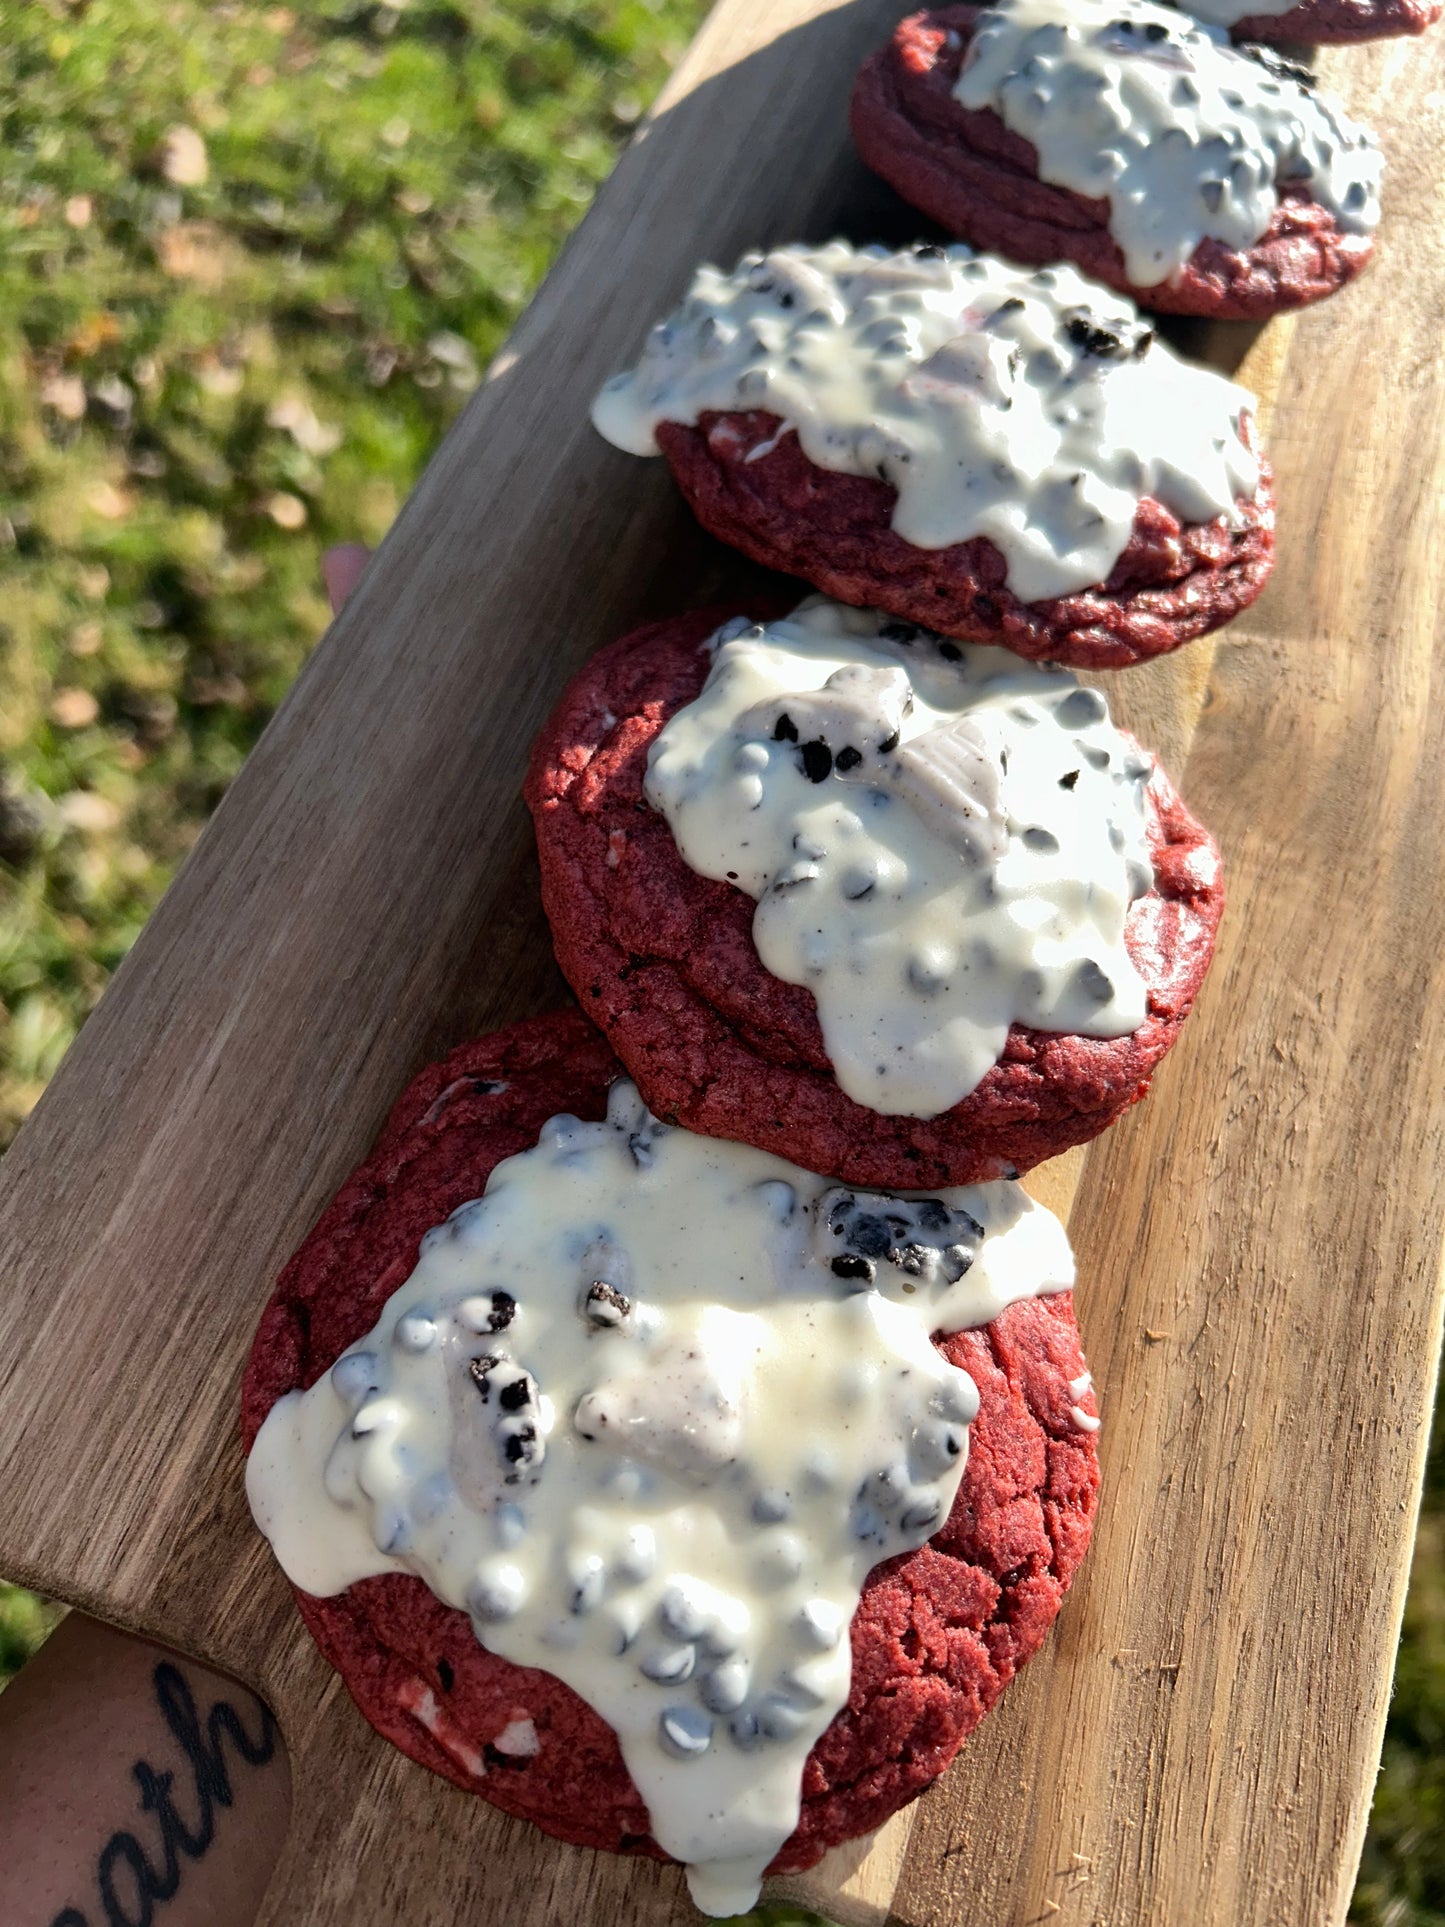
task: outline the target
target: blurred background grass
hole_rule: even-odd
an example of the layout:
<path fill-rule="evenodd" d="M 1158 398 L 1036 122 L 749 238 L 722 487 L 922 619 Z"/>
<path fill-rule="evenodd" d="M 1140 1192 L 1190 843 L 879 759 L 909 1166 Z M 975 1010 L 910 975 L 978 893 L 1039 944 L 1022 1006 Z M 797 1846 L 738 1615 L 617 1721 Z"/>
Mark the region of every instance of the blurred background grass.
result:
<path fill-rule="evenodd" d="M 325 624 L 318 555 L 329 541 L 376 541 L 701 17 L 702 0 L 427 0 L 255 5 L 236 0 L 29 0 L 7 10 L 0 73 L 0 1144 L 15 1131 Z M 1437 1436 L 1375 1812 L 1352 1917 L 1364 1927 L 1445 1927 L 1445 1452 Z M 39 1642 L 55 1615 L 30 1595 L 0 1582 L 0 1683 Z"/>

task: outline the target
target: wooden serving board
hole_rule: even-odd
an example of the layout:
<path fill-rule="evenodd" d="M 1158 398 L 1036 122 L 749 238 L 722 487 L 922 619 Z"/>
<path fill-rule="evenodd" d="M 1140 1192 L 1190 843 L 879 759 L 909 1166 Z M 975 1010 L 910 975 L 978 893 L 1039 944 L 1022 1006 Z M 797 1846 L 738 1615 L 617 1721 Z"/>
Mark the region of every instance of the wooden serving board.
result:
<path fill-rule="evenodd" d="M 1105 1493 L 1092 1552 L 1052 1639 L 938 1787 L 873 1840 L 840 1852 L 793 1889 L 845 1920 L 959 1927 L 1222 1927 L 1343 1921 L 1369 1805 L 1408 1567 L 1440 1329 L 1445 1213 L 1442 939 L 1445 935 L 1445 708 L 1431 679 L 1445 569 L 1445 192 L 1445 33 L 1327 58 L 1328 81 L 1384 133 L 1391 164 L 1379 261 L 1356 287 L 1291 324 L 1195 329 L 1192 345 L 1252 381 L 1265 399 L 1281 499 L 1278 572 L 1263 601 L 1221 637 L 1108 682 L 1118 716 L 1161 750 L 1226 851 L 1231 900 L 1212 977 L 1151 1098 L 1091 1149 L 1037 1173 L 1036 1189 L 1067 1212 L 1080 1263 L 1079 1314 L 1102 1399 Z M 421 485 L 354 599 L 306 669 L 4 1163 L 0 1229 L 0 1571 L 234 1669 L 277 1706 L 293 1754 L 294 1823 L 264 1919 L 294 1926 L 692 1920 L 676 1870 L 568 1849 L 441 1784 L 374 1739 L 311 1647 L 244 1505 L 236 1420 L 240 1368 L 269 1283 L 420 1062 L 465 1035 L 559 1001 L 518 788 L 528 742 L 585 654 L 640 618 L 702 601 L 753 577 L 692 527 L 662 470 L 607 449 L 587 428 L 587 403 L 702 259 L 796 236 L 904 239 L 917 226 L 850 158 L 843 115 L 853 67 L 890 26 L 898 0 L 723 0 Z"/>

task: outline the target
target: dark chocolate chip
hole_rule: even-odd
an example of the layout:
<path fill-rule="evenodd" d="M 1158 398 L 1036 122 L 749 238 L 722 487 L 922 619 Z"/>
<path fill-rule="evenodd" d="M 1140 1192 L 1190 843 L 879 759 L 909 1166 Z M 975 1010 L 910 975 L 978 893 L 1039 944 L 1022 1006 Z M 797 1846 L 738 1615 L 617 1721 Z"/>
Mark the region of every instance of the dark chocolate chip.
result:
<path fill-rule="evenodd" d="M 1152 866 L 1147 860 L 1130 858 L 1126 866 L 1126 879 L 1131 899 L 1144 895 L 1153 888 L 1155 878 Z"/>
<path fill-rule="evenodd" d="M 833 765 L 832 752 L 826 743 L 819 738 L 800 745 L 803 771 L 810 781 L 816 784 L 823 782 L 831 773 Z"/>
<path fill-rule="evenodd" d="M 596 1280 L 589 1285 L 584 1300 L 584 1313 L 593 1324 L 612 1329 L 629 1315 L 631 1310 L 631 1301 L 607 1280 Z"/>
<path fill-rule="evenodd" d="M 1074 789 L 1082 772 L 1078 769 L 1074 769 L 1059 778 L 1059 787 L 1070 791 Z"/>
<path fill-rule="evenodd" d="M 1290 80 L 1308 91 L 1314 92 L 1316 78 L 1306 67 L 1286 59 L 1273 49 L 1254 43 L 1246 43 L 1234 49 L 1251 57 L 1276 78 Z"/>
<path fill-rule="evenodd" d="M 941 1199 L 863 1201 L 850 1192 L 834 1193 L 827 1209 L 826 1226 L 833 1237 L 845 1240 L 846 1250 L 830 1260 L 835 1276 L 863 1277 L 872 1282 L 876 1262 L 885 1262 L 909 1276 L 924 1277 L 937 1269 L 948 1283 L 956 1282 L 970 1267 L 983 1236 L 982 1227 L 966 1212 L 949 1210 Z"/>
<path fill-rule="evenodd" d="M 1094 960 L 1086 959 L 1077 966 L 1073 974 L 1074 987 L 1089 1001 L 1101 1006 L 1111 1001 L 1114 995 L 1114 988 L 1110 979 Z"/>
<path fill-rule="evenodd" d="M 841 771 L 851 770 L 863 762 L 862 752 L 852 745 L 845 745 L 838 753 L 835 760 L 837 768 Z"/>
<path fill-rule="evenodd" d="M 798 738 L 798 730 L 792 719 L 785 713 L 781 713 L 777 719 L 773 734 L 773 741 L 789 741 L 796 742 Z"/>
<path fill-rule="evenodd" d="M 931 1531 L 938 1523 L 942 1516 L 942 1502 L 936 1494 L 930 1494 L 911 1505 L 903 1512 L 900 1522 L 903 1531 L 910 1533 L 921 1531 Z"/>
<path fill-rule="evenodd" d="M 906 974 L 909 987 L 919 995 L 927 997 L 935 995 L 948 981 L 946 970 L 942 972 L 922 959 L 916 957 L 909 960 Z"/>
<path fill-rule="evenodd" d="M 1088 354 L 1104 357 L 1111 356 L 1118 353 L 1122 345 L 1117 334 L 1082 315 L 1075 315 L 1066 323 L 1066 332 L 1071 342 Z"/>
<path fill-rule="evenodd" d="M 884 1216 L 860 1212 L 853 1220 L 849 1233 L 855 1252 L 865 1259 L 877 1259 L 888 1253 L 892 1239 L 889 1226 Z M 834 1270 L 839 1271 L 839 1261 L 835 1259 Z M 842 1272 L 838 1275 L 857 1275 Z"/>
<path fill-rule="evenodd" d="M 875 1274 L 873 1265 L 864 1257 L 851 1253 L 840 1253 L 831 1260 L 831 1268 L 835 1276 L 847 1280 L 859 1280 L 871 1285 Z"/>
<path fill-rule="evenodd" d="M 1056 707 L 1055 714 L 1060 723 L 1072 729 L 1082 729 L 1104 720 L 1108 713 L 1106 701 L 1099 692 L 1090 688 L 1080 687 L 1069 693 Z"/>

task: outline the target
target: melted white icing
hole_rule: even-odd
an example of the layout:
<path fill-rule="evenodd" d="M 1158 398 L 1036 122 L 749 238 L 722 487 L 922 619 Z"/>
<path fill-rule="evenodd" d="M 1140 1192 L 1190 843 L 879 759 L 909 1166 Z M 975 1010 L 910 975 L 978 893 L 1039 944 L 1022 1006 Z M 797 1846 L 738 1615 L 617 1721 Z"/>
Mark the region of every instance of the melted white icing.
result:
<path fill-rule="evenodd" d="M 817 597 L 780 622 L 720 631 L 705 688 L 667 723 L 651 749 L 645 793 L 667 819 L 684 860 L 698 874 L 731 881 L 758 901 L 753 942 L 770 973 L 812 991 L 836 1080 L 850 1098 L 881 1113 L 933 1116 L 961 1101 L 1000 1058 L 1011 1023 L 1108 1038 L 1133 1032 L 1145 1019 L 1148 993 L 1123 944 L 1127 908 L 1152 882 L 1142 797 L 1152 765 L 1117 734 L 1103 698 L 1061 669 L 1032 666 L 1006 651 L 944 641 L 912 626 Z"/>
<path fill-rule="evenodd" d="M 848 1696 L 851 1618 L 870 1567 L 927 1539 L 949 1512 L 963 1467 L 977 1389 L 931 1345 L 930 1334 L 984 1323 L 1017 1298 L 1070 1288 L 1074 1264 L 1061 1225 L 1005 1181 L 906 1202 L 842 1190 L 767 1153 L 657 1125 L 628 1083 L 617 1084 L 603 1124 L 554 1117 L 534 1148 L 497 1166 L 484 1194 L 424 1238 L 417 1266 L 370 1332 L 309 1390 L 280 1399 L 262 1427 L 246 1469 L 252 1513 L 294 1583 L 326 1596 L 371 1573 L 415 1572 L 448 1604 L 468 1611 L 483 1646 L 564 1679 L 613 1726 L 660 1843 L 683 1863 L 704 1911 L 738 1913 L 753 1904 L 762 1870 L 796 1825 L 805 1757 Z M 525 1756 L 548 1744 L 520 1711 L 494 1744 Z M 413 1715 L 459 1744 L 432 1692 L 421 1689 Z"/>
<path fill-rule="evenodd" d="M 1008 587 L 1025 602 L 1063 596 L 1105 581 L 1129 541 L 1140 500 L 1154 496 L 1185 522 L 1240 521 L 1235 499 L 1257 490 L 1259 466 L 1240 439 L 1240 416 L 1254 398 L 1219 375 L 1180 361 L 1142 325 L 1132 304 L 1065 266 L 1029 271 L 958 245 L 896 254 L 835 242 L 747 256 L 733 273 L 701 267 L 681 308 L 651 332 L 637 368 L 608 382 L 593 406 L 593 424 L 614 444 L 637 454 L 655 454 L 658 423 L 694 424 L 707 411 L 762 410 L 778 415 L 820 468 L 883 479 L 898 491 L 891 526 L 906 541 L 928 550 L 987 536 L 1006 557 Z"/>
<path fill-rule="evenodd" d="M 1187 11 L 1198 19 L 1228 28 L 1243 18 L 1277 17 L 1293 10 L 1300 0 L 1193 0 Z"/>
<path fill-rule="evenodd" d="M 1279 185 L 1300 181 L 1348 232 L 1369 232 L 1378 224 L 1382 158 L 1372 137 L 1273 57 L 1233 48 L 1224 33 L 1147 0 L 998 0 L 979 19 L 954 91 L 962 106 L 991 109 L 1037 149 L 1041 180 L 1110 203 L 1109 227 L 1133 283 L 1151 287 L 1177 274 L 1206 237 L 1244 251 L 1263 236 L 1277 208 Z"/>

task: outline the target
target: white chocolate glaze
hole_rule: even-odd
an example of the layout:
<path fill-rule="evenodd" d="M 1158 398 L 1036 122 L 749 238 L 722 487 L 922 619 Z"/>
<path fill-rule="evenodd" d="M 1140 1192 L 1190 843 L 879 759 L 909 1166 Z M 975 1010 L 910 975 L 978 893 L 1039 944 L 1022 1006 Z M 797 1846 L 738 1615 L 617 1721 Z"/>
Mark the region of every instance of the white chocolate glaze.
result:
<path fill-rule="evenodd" d="M 1373 137 L 1315 90 L 1307 75 L 1267 52 L 1234 48 L 1223 31 L 1148 0 L 998 0 L 980 16 L 953 92 L 966 109 L 993 109 L 1011 130 L 1035 145 L 1041 180 L 1110 203 L 1109 231 L 1121 250 L 1130 280 L 1143 288 L 1174 278 L 1206 237 L 1243 252 L 1264 236 L 1278 205 L 1280 185 L 1301 181 L 1350 233 L 1371 232 L 1378 223 L 1382 158 Z"/>
<path fill-rule="evenodd" d="M 1276 18 L 1292 10 L 1301 0 L 1196 0 L 1187 10 L 1194 18 L 1228 28 L 1244 18 Z"/>
<path fill-rule="evenodd" d="M 1254 398 L 1221 376 L 1177 359 L 1140 321 L 1134 305 L 1064 266 L 1028 271 L 959 245 L 900 253 L 838 242 L 748 255 L 732 273 L 701 267 L 680 309 L 651 332 L 636 370 L 609 381 L 594 403 L 593 424 L 619 448 L 654 455 L 659 423 L 693 424 L 707 411 L 759 410 L 778 415 L 812 462 L 825 469 L 884 480 L 897 490 L 891 526 L 905 541 L 927 550 L 987 536 L 1006 558 L 1008 587 L 1024 602 L 1059 597 L 1105 582 L 1130 539 L 1139 503 L 1153 496 L 1185 522 L 1240 521 L 1236 499 L 1255 494 L 1260 467 L 1240 438 L 1240 418 Z"/>
<path fill-rule="evenodd" d="M 1128 905 L 1152 885 L 1142 794 L 1153 765 L 1112 727 L 1104 698 L 1061 669 L 1032 665 L 1003 650 L 950 642 L 888 617 L 816 598 L 771 625 L 732 624 L 719 633 L 704 690 L 670 719 L 651 747 L 645 794 L 666 817 L 685 862 L 698 874 L 730 881 L 757 900 L 753 941 L 769 972 L 812 991 L 836 1080 L 849 1097 L 877 1112 L 933 1117 L 965 1098 L 1001 1056 L 1011 1023 L 1109 1038 L 1135 1031 L 1147 1015 L 1147 991 L 1123 943 Z"/>
<path fill-rule="evenodd" d="M 752 1905 L 762 1871 L 797 1823 L 805 1756 L 847 1698 L 851 1666 L 848 1628 L 868 1571 L 881 1560 L 923 1543 L 949 1513 L 964 1465 L 977 1388 L 931 1345 L 930 1334 L 983 1324 L 1016 1299 L 1070 1288 L 1074 1263 L 1061 1225 L 1014 1184 L 1000 1182 L 909 1200 L 843 1190 L 774 1156 L 659 1125 L 621 1081 L 602 1124 L 554 1117 L 534 1148 L 497 1166 L 482 1196 L 425 1236 L 416 1268 L 367 1335 L 309 1390 L 281 1398 L 264 1423 L 246 1467 L 250 1507 L 291 1580 L 324 1597 L 372 1573 L 415 1572 L 444 1602 L 468 1612 L 484 1647 L 565 1680 L 613 1726 L 659 1842 L 683 1863 L 701 1908 L 725 1915 Z M 413 1715 L 459 1745 L 433 1692 L 419 1688 Z M 524 1757 L 547 1745 L 530 1720 L 514 1718 L 503 1737 Z"/>

